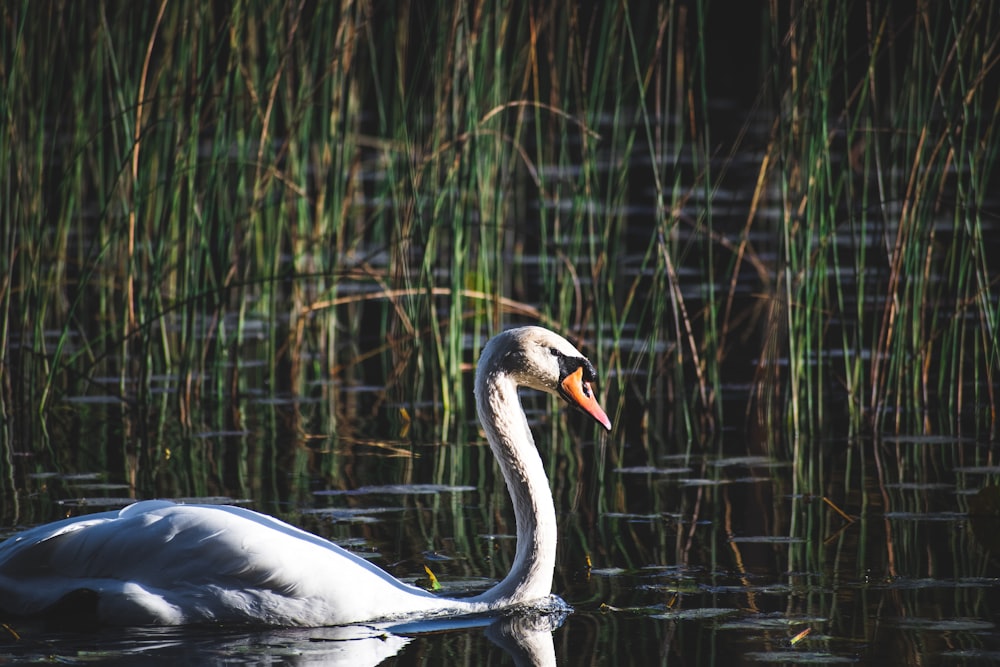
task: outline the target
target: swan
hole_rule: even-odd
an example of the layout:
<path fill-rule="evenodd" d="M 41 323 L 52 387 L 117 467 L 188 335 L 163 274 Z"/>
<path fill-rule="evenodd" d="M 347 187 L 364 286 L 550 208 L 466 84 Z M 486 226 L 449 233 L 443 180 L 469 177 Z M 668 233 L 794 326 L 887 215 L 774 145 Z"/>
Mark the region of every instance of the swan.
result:
<path fill-rule="evenodd" d="M 516 523 L 516 553 L 510 572 L 501 581 L 480 595 L 458 599 L 444 598 L 398 580 L 370 562 L 322 538 L 266 515 L 236 506 L 178 504 L 160 499 L 137 502 L 124 509 L 62 520 L 18 533 L 0 544 L 0 616 L 80 619 L 104 625 L 246 624 L 313 627 L 403 619 L 486 613 L 521 605 L 543 604 L 550 599 L 556 552 L 556 515 L 547 477 L 518 397 L 518 386 L 557 394 L 608 430 L 612 424 L 596 399 L 591 385 L 597 377 L 593 366 L 570 342 L 546 328 L 528 326 L 505 331 L 488 341 L 482 352 L 474 381 L 477 413 L 512 498 Z"/>

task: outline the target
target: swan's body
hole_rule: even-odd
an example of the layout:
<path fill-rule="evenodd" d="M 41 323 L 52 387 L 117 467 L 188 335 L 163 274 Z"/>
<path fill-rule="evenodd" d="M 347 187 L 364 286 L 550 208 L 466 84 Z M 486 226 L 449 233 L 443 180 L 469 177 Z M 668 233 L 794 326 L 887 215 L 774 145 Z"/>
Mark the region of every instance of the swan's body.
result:
<path fill-rule="evenodd" d="M 477 597 L 445 599 L 399 581 L 376 566 L 326 540 L 268 516 L 239 507 L 175 504 L 165 501 L 141 501 L 122 510 L 69 519 L 27 530 L 0 544 L 0 612 L 17 616 L 87 614 L 86 621 L 118 625 L 174 625 L 198 623 L 249 623 L 288 626 L 320 626 L 402 618 L 479 613 L 542 600 L 550 596 L 556 549 L 556 517 L 548 482 L 517 395 L 519 385 L 559 394 L 610 430 L 610 422 L 591 394 L 594 368 L 566 339 L 540 327 L 526 327 L 499 334 L 485 346 L 477 371 L 475 389 L 478 414 L 511 494 L 517 524 L 517 548 L 512 570 L 501 582 Z"/>

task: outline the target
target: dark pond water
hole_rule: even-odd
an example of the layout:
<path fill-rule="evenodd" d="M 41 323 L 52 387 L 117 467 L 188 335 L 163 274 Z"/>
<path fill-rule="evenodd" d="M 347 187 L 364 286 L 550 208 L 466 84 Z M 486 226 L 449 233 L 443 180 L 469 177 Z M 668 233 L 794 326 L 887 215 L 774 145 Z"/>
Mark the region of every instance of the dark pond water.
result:
<path fill-rule="evenodd" d="M 72 632 L 20 624 L 0 628 L 0 661 L 105 664 L 624 664 L 990 664 L 1000 659 L 1000 500 L 997 443 L 951 435 L 849 439 L 838 433 L 776 447 L 770 432 L 745 416 L 753 358 L 720 391 L 728 420 L 707 442 L 682 442 L 673 437 L 672 385 L 631 370 L 621 394 L 604 397 L 615 428 L 603 436 L 549 399 L 523 395 L 553 486 L 560 525 L 555 591 L 573 611 L 426 625 L 295 630 L 184 629 Z M 514 552 L 514 521 L 507 493 L 472 416 L 469 364 L 464 398 L 444 420 L 432 386 L 411 393 L 385 383 L 395 363 L 388 352 L 337 375 L 318 370 L 294 390 L 271 384 L 268 324 L 249 320 L 235 389 L 207 381 L 181 422 L 176 408 L 186 380 L 169 376 L 151 378 L 152 393 L 145 405 L 119 399 L 119 378 L 95 378 L 80 395 L 65 397 L 51 411 L 44 430 L 11 448 L 0 466 L 4 478 L 0 537 L 53 519 L 123 506 L 138 497 L 239 503 L 278 516 L 360 552 L 402 579 L 428 584 L 428 567 L 448 595 L 484 590 L 508 571 Z M 637 336 L 616 342 L 658 356 Z M 690 300 L 697 299 L 698 276 L 690 276 Z"/>
<path fill-rule="evenodd" d="M 0 331 L 0 539 L 32 526 L 154 498 L 243 505 L 286 520 L 364 555 L 399 578 L 459 596 L 484 590 L 507 573 L 514 556 L 514 518 L 506 490 L 472 414 L 472 355 L 490 317 L 529 322 L 546 279 L 564 322 L 579 324 L 609 374 L 597 384 L 615 428 L 604 435 L 548 397 L 523 396 L 555 497 L 560 539 L 554 590 L 566 607 L 441 623 L 309 629 L 189 628 L 80 631 L 25 623 L 0 624 L 0 664 L 675 665 L 853 664 L 971 665 L 1000 663 L 1000 446 L 997 441 L 999 201 L 995 169 L 995 52 L 988 34 L 960 16 L 933 26 L 931 3 L 890 4 L 914 35 L 956 34 L 921 51 L 864 2 L 850 5 L 861 19 L 849 68 L 898 67 L 900 78 L 845 79 L 814 97 L 828 111 L 797 101 L 800 86 L 826 67 L 813 54 L 800 62 L 795 29 L 756 54 L 762 19 L 787 10 L 712 2 L 726 22 L 725 39 L 674 45 L 675 24 L 694 25 L 703 3 L 677 3 L 682 18 L 642 27 L 673 65 L 583 58 L 603 79 L 632 68 L 649 83 L 640 102 L 624 91 L 586 137 L 546 103 L 503 126 L 516 107 L 503 103 L 469 128 L 456 125 L 461 105 L 496 104 L 490 90 L 441 95 L 442 130 L 412 125 L 406 99 L 365 110 L 353 98 L 381 97 L 380 87 L 335 75 L 356 47 L 290 49 L 272 61 L 257 31 L 221 24 L 191 51 L 192 70 L 156 69 L 182 49 L 170 39 L 205 19 L 176 14 L 174 33 L 148 29 L 149 99 L 129 93 L 117 59 L 136 44 L 97 29 L 129 3 L 58 32 L 46 12 L 37 33 L 23 32 L 24 3 L 9 12 L 5 90 L 28 84 L 24 110 L 11 106 L 4 182 L 7 264 L 0 267 L 0 302 L 23 304 L 45 291 L 37 319 L 8 304 Z M 420 238 L 455 231 L 503 239 L 474 270 L 504 269 L 494 286 L 515 304 L 475 311 L 444 256 L 468 246 Z M 818 437 L 788 438 L 787 423 L 769 424 L 758 404 L 787 401 L 794 373 L 807 375 L 809 414 L 824 414 Z M 421 320 L 400 344 L 385 341 L 407 309 L 364 300 L 375 292 L 420 293 Z M 423 31 L 354 58 L 377 77 L 382 64 L 427 47 Z M 66 35 L 87 33 L 83 70 L 116 64 L 102 85 L 54 74 L 74 67 Z M 534 73 L 509 89 L 576 83 L 532 56 Z M 703 56 L 711 60 L 711 96 L 745 94 L 744 100 L 693 101 Z M 146 229 L 135 243 L 164 264 L 150 273 L 124 230 L 138 209 Z M 864 408 L 897 425 L 891 435 L 856 437 Z M 427 322 L 470 323 L 462 345 L 434 339 Z M 282 140 L 282 124 L 316 128 L 315 146 Z M 51 23 L 59 55 L 27 69 Z M 476 169 L 459 164 L 493 141 L 511 145 Z M 160 212 L 184 217 L 170 242 L 157 237 Z M 410 65 L 420 77 L 437 76 L 427 65 L 466 58 L 422 55 Z M 35 235 L 36 222 L 69 210 L 67 228 Z M 284 24 L 273 8 L 257 11 L 280 33 L 306 32 L 305 26 Z M 69 97 L 34 90 L 41 76 L 72 85 Z M 211 81 L 242 40 L 251 47 L 228 64 L 240 78 Z M 449 194 L 467 171 L 490 192 Z M 109 238 L 85 239 L 91 215 L 115 228 Z M 126 304 L 149 309 L 140 329 L 121 321 Z M 274 218 L 289 228 L 227 244 Z M 465 375 L 453 393 L 439 388 L 446 364 Z M 301 77 L 284 64 L 311 57 L 323 68 Z M 551 20 L 543 2 L 532 10 L 531 38 Z M 792 367 L 785 348 L 801 333 L 810 340 Z M 175 97 L 198 118 L 155 111 Z M 796 301 L 798 284 L 813 284 L 819 306 Z M 265 133 L 241 126 L 240 113 L 263 117 Z M 364 18 L 364 32 L 390 31 L 395 24 Z M 371 3 L 343 3 L 342 10 L 369 16 Z M 927 255 L 896 262 L 906 247 L 925 247 Z M 242 255 L 268 254 L 243 274 Z M 871 38 L 903 45 L 883 56 Z M 669 282 L 657 255 L 675 256 Z M 424 135 L 410 156 L 399 140 Z M 685 322 L 665 304 L 681 296 Z M 720 361 L 701 365 L 690 358 L 700 350 Z M 182 159 L 189 132 L 198 157 Z M 695 387 L 696 368 L 716 375 Z M 89 97 L 97 110 L 68 108 Z M 543 49 L 581 49 L 558 40 Z M 311 215 L 332 217 L 310 231 Z M 191 286 L 157 290 L 158 280 Z M 873 378 L 887 386 L 855 391 Z M 171 192 L 183 180 L 197 191 Z M 487 207 L 510 194 L 511 206 Z"/>
<path fill-rule="evenodd" d="M 706 442 L 678 442 L 670 408 L 677 388 L 657 378 L 627 377 L 622 394 L 606 398 L 615 429 L 601 436 L 551 400 L 524 395 L 557 503 L 560 545 L 554 590 L 573 611 L 423 625 L 296 630 L 184 629 L 72 632 L 28 625 L 0 626 L 0 661 L 84 664 L 523 664 L 527 665 L 990 664 L 1000 660 L 1000 464 L 996 442 L 950 435 L 849 439 L 833 428 L 826 437 L 773 448 L 769 430 L 745 416 L 755 359 L 747 358 L 719 389 L 729 420 Z M 385 384 L 395 368 L 388 352 L 339 374 L 316 373 L 295 390 L 271 384 L 268 324 L 251 320 L 240 324 L 249 343 L 240 352 L 237 386 L 213 386 L 210 378 L 180 421 L 177 406 L 190 378 L 151 377 L 152 396 L 142 406 L 118 399 L 119 377 L 93 378 L 82 395 L 67 397 L 51 410 L 44 429 L 4 452 L 0 537 L 55 519 L 123 506 L 139 497 L 238 503 L 278 516 L 369 557 L 401 579 L 427 584 L 429 568 L 447 595 L 483 590 L 505 574 L 514 556 L 514 521 L 508 497 L 474 421 L 469 389 L 443 426 L 433 386 L 409 395 Z M 641 273 L 649 229 L 636 225 L 644 235 L 621 263 Z M 703 295 L 704 276 L 681 271 L 691 308 Z M 716 224 L 725 225 L 728 203 L 749 193 L 716 191 Z M 615 344 L 663 356 L 635 333 Z M 753 301 L 754 271 L 744 266 L 749 279 L 735 290 L 740 298 Z M 739 231 L 745 214 L 733 211 L 730 222 Z M 532 259 L 519 260 L 531 284 Z"/>
<path fill-rule="evenodd" d="M 556 591 L 573 611 L 430 625 L 294 630 L 171 629 L 74 633 L 22 625 L 0 628 L 0 660 L 101 664 L 453 664 L 878 664 L 986 664 L 1000 658 L 1000 569 L 992 549 L 1000 547 L 999 495 L 991 485 L 1000 474 L 993 445 L 946 436 L 800 443 L 801 460 L 767 454 L 745 437 L 730 433 L 709 449 L 627 435 L 637 431 L 620 422 L 611 436 L 595 440 L 590 428 L 553 417 L 560 405 L 524 395 L 551 478 L 561 525 Z M 509 501 L 483 439 L 470 423 L 465 436 L 453 442 L 413 434 L 436 431 L 416 413 L 409 421 L 379 386 L 318 385 L 308 401 L 251 393 L 235 402 L 244 419 L 238 430 L 211 407 L 198 417 L 218 422 L 184 432 L 152 410 L 145 423 L 144 452 L 131 449 L 138 424 L 113 401 L 92 397 L 67 401 L 46 437 L 78 443 L 71 451 L 54 447 L 5 462 L 7 478 L 23 479 L 28 492 L 4 507 L 3 534 L 52 519 L 125 505 L 131 496 L 196 498 L 204 502 L 235 502 L 273 513 L 360 552 L 403 579 L 426 583 L 428 566 L 448 594 L 484 589 L 504 573 L 512 560 L 514 523 Z M 135 481 L 104 472 L 121 468 L 119 459 L 146 461 Z"/>

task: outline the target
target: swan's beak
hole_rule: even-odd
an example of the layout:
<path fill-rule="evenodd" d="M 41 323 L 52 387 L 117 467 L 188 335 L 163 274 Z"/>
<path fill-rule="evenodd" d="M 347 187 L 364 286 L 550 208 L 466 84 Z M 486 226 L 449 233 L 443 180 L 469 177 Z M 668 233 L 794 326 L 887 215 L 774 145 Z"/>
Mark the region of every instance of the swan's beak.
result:
<path fill-rule="evenodd" d="M 571 404 L 581 409 L 599 423 L 607 430 L 611 431 L 611 421 L 598 403 L 588 381 L 584 379 L 584 368 L 581 366 L 564 378 L 560 384 L 560 394 Z"/>

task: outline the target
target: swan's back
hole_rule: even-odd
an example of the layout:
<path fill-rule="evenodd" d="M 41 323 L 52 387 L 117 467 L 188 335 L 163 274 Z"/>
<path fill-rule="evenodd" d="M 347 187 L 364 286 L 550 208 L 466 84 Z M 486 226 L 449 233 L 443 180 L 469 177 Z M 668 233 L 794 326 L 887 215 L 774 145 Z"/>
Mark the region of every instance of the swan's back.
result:
<path fill-rule="evenodd" d="M 273 518 L 243 508 L 227 506 L 181 505 L 160 501 L 138 502 L 123 510 L 63 521 L 26 531 L 0 544 L 0 609 L 15 615 L 38 615 L 71 603 L 93 605 L 93 609 L 80 608 L 72 613 L 92 613 L 99 622 L 115 624 L 262 623 L 273 625 L 328 625 L 394 617 L 404 609 L 409 613 L 445 611 L 455 603 L 402 583 L 365 560 L 321 538 Z"/>

